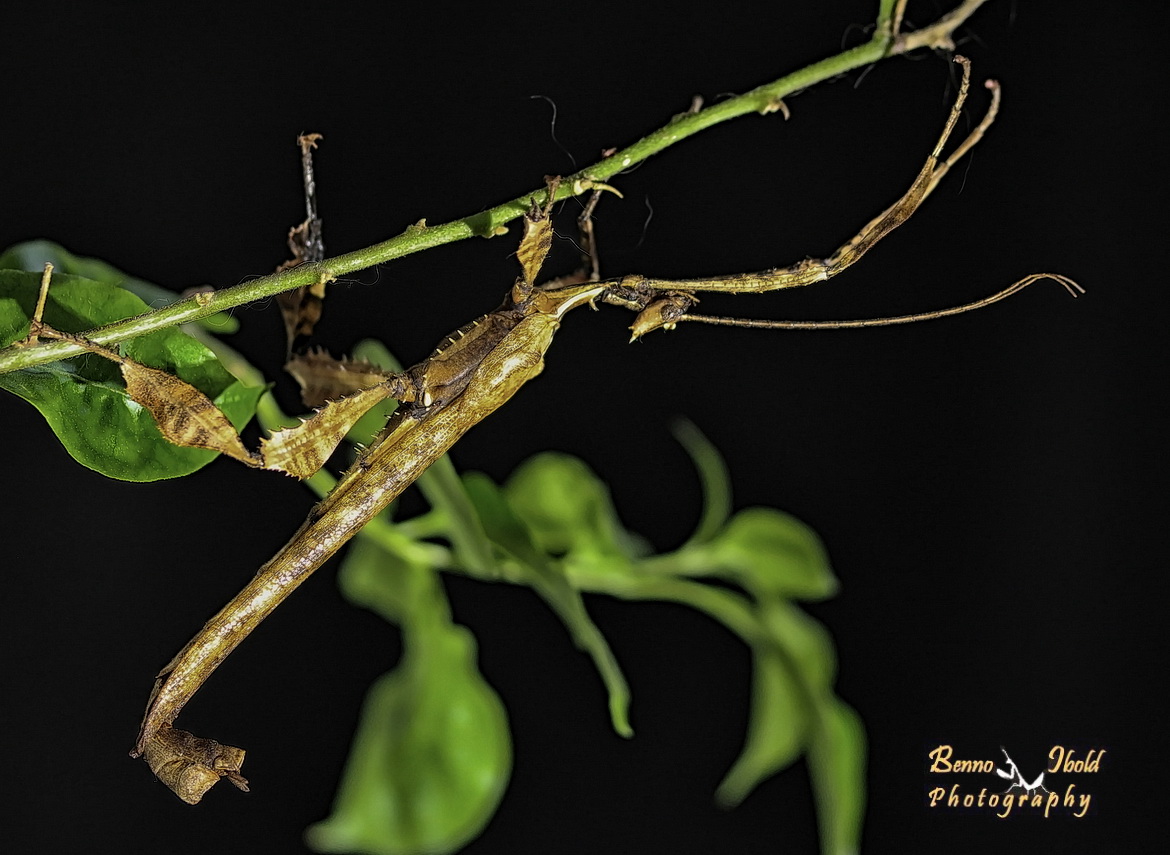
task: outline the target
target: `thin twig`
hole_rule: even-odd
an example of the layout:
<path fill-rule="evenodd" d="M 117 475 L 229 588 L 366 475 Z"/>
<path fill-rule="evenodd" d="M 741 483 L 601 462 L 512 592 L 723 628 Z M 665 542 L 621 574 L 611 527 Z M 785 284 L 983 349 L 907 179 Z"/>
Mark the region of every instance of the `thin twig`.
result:
<path fill-rule="evenodd" d="M 784 96 L 884 58 L 923 47 L 951 48 L 953 31 L 970 17 L 986 0 L 968 0 L 929 26 L 908 34 L 895 33 L 895 0 L 881 0 L 877 27 L 870 41 L 759 87 L 696 112 L 676 116 L 670 123 L 631 145 L 564 179 L 556 195 L 558 200 L 589 191 L 602 182 L 674 144 L 709 127 L 749 113 L 777 112 Z M 547 191 L 542 187 L 486 211 L 436 226 L 427 226 L 423 220 L 387 241 L 313 264 L 306 264 L 228 288 L 182 300 L 160 309 L 83 333 L 87 340 L 108 346 L 161 329 L 191 322 L 292 289 L 328 281 L 423 250 L 475 236 L 490 237 L 501 232 L 503 225 L 527 212 L 532 200 L 545 202 Z M 72 342 L 58 341 L 0 351 L 0 374 L 80 355 L 84 350 Z"/>

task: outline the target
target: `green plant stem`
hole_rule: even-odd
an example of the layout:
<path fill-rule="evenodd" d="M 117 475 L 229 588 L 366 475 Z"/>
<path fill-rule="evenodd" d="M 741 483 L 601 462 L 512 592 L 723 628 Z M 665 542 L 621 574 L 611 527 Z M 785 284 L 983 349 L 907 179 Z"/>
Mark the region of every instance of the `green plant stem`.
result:
<path fill-rule="evenodd" d="M 871 41 L 702 110 L 678 115 L 665 126 L 620 151 L 566 178 L 557 193 L 558 199 L 580 194 L 664 149 L 711 126 L 752 112 L 764 114 L 784 109 L 781 98 L 854 69 L 922 47 L 953 49 L 952 32 L 987 0 L 967 0 L 933 24 L 907 34 L 895 32 L 905 0 L 880 0 L 877 22 Z M 504 224 L 524 214 L 532 200 L 544 201 L 546 189 L 530 192 L 486 211 L 437 226 L 429 226 L 421 221 L 394 238 L 359 250 L 210 293 L 200 294 L 148 313 L 84 333 L 92 341 L 108 346 L 163 328 L 190 322 L 286 291 L 343 276 L 420 251 L 474 236 L 490 237 L 499 233 Z M 0 352 L 0 374 L 75 356 L 84 350 L 71 342 L 55 341 L 27 347 L 13 347 Z"/>

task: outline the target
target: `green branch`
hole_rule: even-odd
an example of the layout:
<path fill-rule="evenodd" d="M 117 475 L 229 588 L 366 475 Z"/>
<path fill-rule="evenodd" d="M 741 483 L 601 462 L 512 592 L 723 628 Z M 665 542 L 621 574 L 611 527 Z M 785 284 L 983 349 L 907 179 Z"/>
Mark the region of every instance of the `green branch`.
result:
<path fill-rule="evenodd" d="M 880 0 L 877 22 L 870 41 L 754 89 L 701 110 L 676 116 L 665 126 L 612 155 L 566 178 L 557 193 L 558 200 L 579 194 L 680 141 L 714 125 L 750 113 L 765 114 L 784 110 L 783 97 L 857 68 L 922 47 L 953 50 L 952 34 L 985 0 L 967 0 L 933 24 L 905 35 L 896 30 L 906 0 Z M 506 223 L 523 215 L 532 200 L 545 201 L 546 189 L 530 192 L 483 212 L 433 227 L 422 221 L 389 240 L 313 264 L 308 264 L 210 293 L 201 293 L 163 308 L 84 333 L 90 341 L 109 346 L 157 330 L 191 322 L 292 289 L 334 279 L 420 251 L 475 236 L 493 237 Z M 85 351 L 71 342 L 58 341 L 0 351 L 0 374 L 68 358 Z"/>

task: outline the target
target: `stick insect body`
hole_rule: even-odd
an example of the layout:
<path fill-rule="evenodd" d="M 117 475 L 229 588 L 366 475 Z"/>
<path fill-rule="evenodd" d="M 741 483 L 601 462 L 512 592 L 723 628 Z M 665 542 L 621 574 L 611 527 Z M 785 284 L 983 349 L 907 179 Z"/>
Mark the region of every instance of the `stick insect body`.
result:
<path fill-rule="evenodd" d="M 551 228 L 534 228 L 550 211 L 556 187 L 551 183 L 544 208 L 533 207 L 519 253 L 524 271 L 501 308 L 452 335 L 430 358 L 385 382 L 402 404 L 380 435 L 317 506 L 283 549 L 260 569 L 248 586 L 206 624 L 158 676 L 132 755 L 144 755 L 154 772 L 184 800 L 194 803 L 222 776 L 246 790 L 246 782 L 239 774 L 244 752 L 171 727 L 176 716 L 217 666 L 289 594 L 471 428 L 506 402 L 521 386 L 541 371 L 545 354 L 564 315 L 576 307 L 601 301 L 637 311 L 632 337 L 687 321 L 790 328 L 864 326 L 916 321 L 965 311 L 995 302 L 1040 278 L 1054 278 L 1075 295 L 1080 286 L 1055 273 L 1034 275 L 989 298 L 958 308 L 888 319 L 828 323 L 745 322 L 690 314 L 699 291 L 760 292 L 820 282 L 841 272 L 913 213 L 955 162 L 977 142 L 994 119 L 999 100 L 998 86 L 989 83 L 993 99 L 987 115 L 947 159 L 940 156 L 968 92 L 969 68 L 965 59 L 962 85 L 938 143 L 906 193 L 827 259 L 807 259 L 789 267 L 725 278 L 672 281 L 637 276 L 534 287 L 533 281 L 551 241 Z"/>
<path fill-rule="evenodd" d="M 521 282 L 502 307 L 453 334 L 428 360 L 387 381 L 395 385 L 395 396 L 404 401 L 376 440 L 360 456 L 325 499 L 316 505 L 288 543 L 259 570 L 249 585 L 209 621 L 159 675 L 133 753 L 145 755 L 155 772 L 184 799 L 196 801 L 222 774 L 244 789 L 247 783 L 238 773 L 243 752 L 203 741 L 169 727 L 181 710 L 210 674 L 269 613 L 368 522 L 381 512 L 472 427 L 508 401 L 522 385 L 542 371 L 544 356 L 565 313 L 602 295 L 605 285 L 593 283 L 536 291 Z"/>

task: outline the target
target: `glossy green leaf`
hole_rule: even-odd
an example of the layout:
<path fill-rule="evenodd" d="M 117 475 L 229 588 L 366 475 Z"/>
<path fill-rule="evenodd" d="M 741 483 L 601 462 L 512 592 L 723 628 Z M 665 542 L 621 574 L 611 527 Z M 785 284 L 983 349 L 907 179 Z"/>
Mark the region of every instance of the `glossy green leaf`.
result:
<path fill-rule="evenodd" d="M 736 514 L 728 523 L 702 550 L 713 571 L 728 574 L 759 596 L 814 600 L 824 599 L 836 593 L 838 586 L 822 542 L 810 528 L 792 516 L 770 508 L 749 508 Z"/>
<path fill-rule="evenodd" d="M 70 274 L 122 288 L 134 294 L 154 310 L 183 299 L 181 295 L 157 285 L 128 275 L 104 261 L 75 255 L 56 243 L 46 240 L 33 240 L 13 245 L 0 254 L 0 269 L 10 269 L 41 273 L 46 262 L 53 263 L 55 274 Z M 198 321 L 201 326 L 216 334 L 229 334 L 238 331 L 239 322 L 233 315 L 221 312 Z"/>
<path fill-rule="evenodd" d="M 591 657 L 602 679 L 608 694 L 611 722 L 615 732 L 625 737 L 634 735 L 628 719 L 630 698 L 628 684 L 603 634 L 589 616 L 580 594 L 569 582 L 559 562 L 540 551 L 530 528 L 511 505 L 507 495 L 485 475 L 473 472 L 464 474 L 464 483 L 488 537 L 515 560 L 531 585 L 557 614 L 568 629 L 576 645 Z"/>
<path fill-rule="evenodd" d="M 113 478 L 134 481 L 150 481 L 190 474 L 216 458 L 212 451 L 174 446 L 161 436 L 150 413 L 127 396 L 117 365 L 95 354 L 85 354 L 74 358 L 0 375 L 0 385 L 36 406 L 71 455 L 82 464 Z M 229 374 L 206 347 L 177 329 L 166 329 L 126 342 L 122 354 L 147 365 L 174 373 L 206 394 L 239 430 L 252 417 L 263 389 L 245 386 Z M 147 307 L 139 298 L 115 286 L 67 275 L 54 276 L 43 317 L 50 326 L 66 332 L 78 332 L 145 312 Z M 0 270 L 0 347 L 25 337 L 40 285 L 40 274 Z"/>
<path fill-rule="evenodd" d="M 829 698 L 821 705 L 808 756 L 808 763 L 816 803 L 822 855 L 854 855 L 859 852 L 865 811 L 866 738 L 860 717 L 850 706 L 835 698 Z"/>
<path fill-rule="evenodd" d="M 367 697 L 331 817 L 307 830 L 307 840 L 316 851 L 394 855 L 453 852 L 481 831 L 495 811 L 505 789 L 511 770 L 511 743 L 506 713 L 500 699 L 477 670 L 475 640 L 465 628 L 453 624 L 437 575 L 431 568 L 407 564 L 360 537 L 351 548 L 341 571 L 343 591 L 354 600 L 403 625 L 405 651 L 400 666 L 374 683 Z"/>

